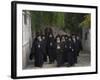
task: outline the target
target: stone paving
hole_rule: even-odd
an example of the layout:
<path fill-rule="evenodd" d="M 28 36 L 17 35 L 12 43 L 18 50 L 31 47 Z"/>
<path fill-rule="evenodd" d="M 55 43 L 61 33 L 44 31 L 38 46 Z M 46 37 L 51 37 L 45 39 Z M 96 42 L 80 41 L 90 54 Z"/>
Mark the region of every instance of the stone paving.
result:
<path fill-rule="evenodd" d="M 81 51 L 78 57 L 78 60 L 77 64 L 74 65 L 74 67 L 79 67 L 86 66 L 90 66 L 90 53 L 85 51 Z M 56 67 L 56 62 L 53 64 L 44 63 L 43 67 L 41 68 L 52 68 Z M 29 62 L 31 63 L 24 69 L 35 69 L 33 68 L 37 69 L 40 67 L 34 67 L 34 63 L 33 62 Z M 63 65 L 65 66 L 61 66 L 64 67 L 68 64 Z"/>

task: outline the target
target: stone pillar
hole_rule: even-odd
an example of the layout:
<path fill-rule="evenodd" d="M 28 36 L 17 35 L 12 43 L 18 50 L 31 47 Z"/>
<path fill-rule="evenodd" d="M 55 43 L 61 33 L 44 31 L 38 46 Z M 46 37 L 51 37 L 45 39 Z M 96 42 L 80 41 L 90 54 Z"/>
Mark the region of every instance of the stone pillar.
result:
<path fill-rule="evenodd" d="M 22 29 L 23 27 L 22 31 L 23 29 L 22 34 L 23 38 L 22 36 L 23 39 L 21 40 L 23 41 L 22 46 L 22 63 L 23 69 L 26 67 L 29 61 L 29 56 L 31 49 L 32 44 L 32 40 L 31 27 L 31 21 L 30 12 L 28 11 L 23 11 L 22 16 L 22 24 L 23 22 Z"/>

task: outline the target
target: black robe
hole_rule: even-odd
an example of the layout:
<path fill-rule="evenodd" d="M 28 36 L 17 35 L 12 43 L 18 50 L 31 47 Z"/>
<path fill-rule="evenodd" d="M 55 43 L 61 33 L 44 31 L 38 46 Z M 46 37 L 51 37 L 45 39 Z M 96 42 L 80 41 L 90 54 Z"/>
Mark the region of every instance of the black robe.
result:
<path fill-rule="evenodd" d="M 61 43 L 57 43 L 56 41 L 55 47 L 56 53 L 56 57 L 57 67 L 59 67 L 63 65 L 63 52 L 61 47 Z"/>
<path fill-rule="evenodd" d="M 82 49 L 82 44 L 80 39 L 75 41 L 77 41 L 77 56 L 79 56 L 80 49 L 81 51 Z"/>
<path fill-rule="evenodd" d="M 49 63 L 50 63 L 54 62 L 55 58 L 54 46 L 55 44 L 53 36 L 52 38 L 49 38 L 47 42 L 47 47 L 49 59 Z"/>
<path fill-rule="evenodd" d="M 81 44 L 79 40 L 75 39 L 75 41 L 73 41 L 74 45 L 74 55 L 75 53 L 74 58 L 75 63 L 77 63 L 77 56 L 79 56 L 79 53 L 81 49 Z"/>
<path fill-rule="evenodd" d="M 79 44 L 78 46 L 78 42 L 75 38 L 75 41 L 73 41 L 74 47 L 74 62 L 77 63 L 77 55 L 78 53 L 77 52 L 79 48 L 78 49 Z"/>
<path fill-rule="evenodd" d="M 75 47 L 73 41 L 69 41 L 68 44 L 68 51 L 67 60 L 70 66 L 74 65 L 75 61 L 75 55 L 74 50 L 75 52 Z"/>
<path fill-rule="evenodd" d="M 34 45 L 37 39 L 36 38 L 32 41 L 32 45 L 29 57 L 30 61 L 31 60 L 33 59 L 35 54 L 35 50 Z"/>
<path fill-rule="evenodd" d="M 67 62 L 67 57 L 68 59 L 67 55 L 68 57 L 68 42 L 66 41 L 61 43 L 63 44 L 61 45 L 62 47 L 63 52 L 62 50 L 63 53 L 63 63 Z"/>
<path fill-rule="evenodd" d="M 34 43 L 35 53 L 35 57 L 34 55 L 35 59 L 35 66 L 38 67 L 42 67 L 43 65 L 44 60 L 43 59 L 44 53 L 43 49 L 44 51 L 43 46 L 43 41 L 38 41 L 37 39 Z"/>
<path fill-rule="evenodd" d="M 47 57 L 46 46 L 47 44 L 46 39 L 43 39 L 43 55 L 44 53 L 43 59 L 46 63 L 47 61 Z"/>

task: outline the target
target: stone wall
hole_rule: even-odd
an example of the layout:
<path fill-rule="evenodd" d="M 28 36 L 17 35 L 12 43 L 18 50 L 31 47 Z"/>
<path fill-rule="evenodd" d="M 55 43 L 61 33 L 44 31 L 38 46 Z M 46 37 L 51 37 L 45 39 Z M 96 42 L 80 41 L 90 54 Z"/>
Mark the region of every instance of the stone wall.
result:
<path fill-rule="evenodd" d="M 29 61 L 29 56 L 31 49 L 30 51 L 32 44 L 32 40 L 31 27 L 31 21 L 30 12 L 28 11 L 23 11 L 22 15 L 23 17 L 22 16 L 23 26 L 22 24 L 23 28 L 22 31 L 23 29 L 22 33 L 22 37 L 23 35 L 22 40 L 22 65 L 24 69 L 27 65 Z"/>
<path fill-rule="evenodd" d="M 90 36 L 91 38 L 91 33 L 90 29 L 84 28 L 82 30 L 82 42 L 83 50 L 85 51 L 89 51 L 90 52 L 91 47 L 91 43 Z"/>

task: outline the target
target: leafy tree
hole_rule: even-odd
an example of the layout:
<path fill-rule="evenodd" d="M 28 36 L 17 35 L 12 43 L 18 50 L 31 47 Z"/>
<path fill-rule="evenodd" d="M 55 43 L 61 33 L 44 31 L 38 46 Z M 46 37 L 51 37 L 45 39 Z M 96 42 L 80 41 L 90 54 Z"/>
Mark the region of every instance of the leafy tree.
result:
<path fill-rule="evenodd" d="M 92 15 L 88 14 L 84 16 L 84 19 L 80 24 L 81 27 L 85 27 L 90 28 L 91 24 L 90 26 L 91 22 L 91 16 Z"/>
<path fill-rule="evenodd" d="M 66 32 L 69 30 L 72 34 L 72 32 L 75 33 L 80 33 L 80 32 L 82 28 L 83 27 L 79 27 L 84 25 L 85 26 L 87 26 L 85 25 L 90 26 L 90 15 L 85 14 L 81 13 L 72 13 L 58 12 L 54 12 L 40 11 L 31 11 L 32 26 L 32 30 L 39 31 L 37 30 L 44 29 L 47 25 L 50 26 L 54 26 L 59 28 L 65 31 Z"/>
<path fill-rule="evenodd" d="M 78 33 L 79 33 L 81 29 L 79 26 L 79 25 L 83 20 L 85 14 L 79 13 L 65 13 L 65 27 L 64 28 L 65 30 L 68 29 L 71 31 L 69 32 Z"/>
<path fill-rule="evenodd" d="M 65 27 L 64 26 L 64 20 L 65 16 L 64 18 L 64 13 L 58 12 L 60 13 L 56 13 L 57 17 L 56 15 L 56 26 L 60 27 L 61 28 Z"/>

